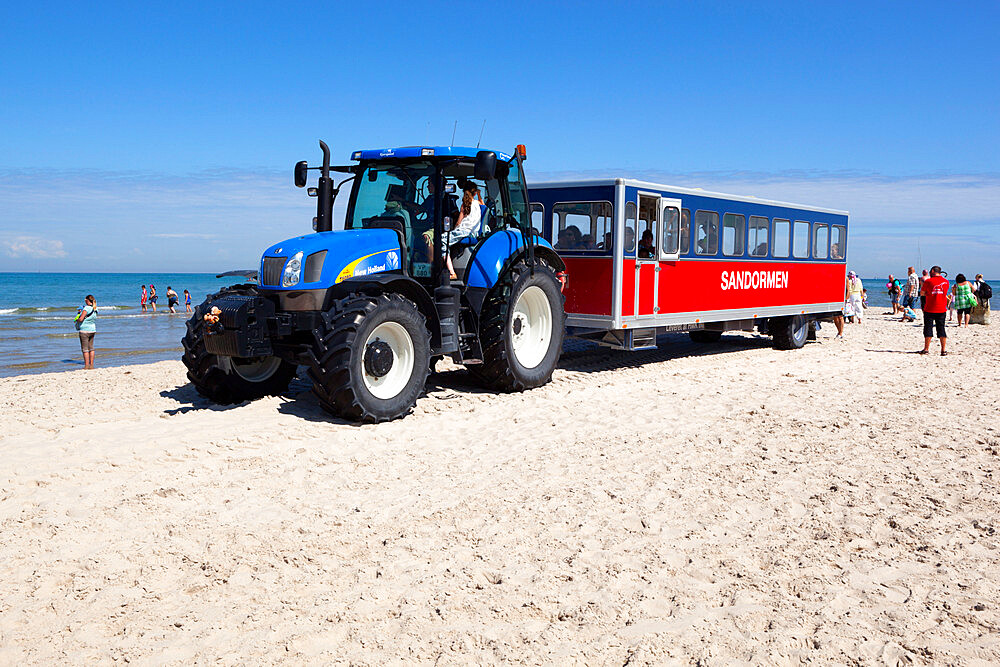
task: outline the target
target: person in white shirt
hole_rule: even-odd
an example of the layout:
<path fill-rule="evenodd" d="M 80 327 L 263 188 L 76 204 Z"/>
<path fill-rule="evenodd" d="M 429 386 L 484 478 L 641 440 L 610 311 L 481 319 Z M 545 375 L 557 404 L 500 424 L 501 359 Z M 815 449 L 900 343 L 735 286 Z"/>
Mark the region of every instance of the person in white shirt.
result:
<path fill-rule="evenodd" d="M 450 234 L 450 243 L 453 245 L 471 236 L 478 236 L 480 229 L 484 204 L 478 186 L 471 181 L 465 180 L 461 185 L 463 192 L 463 198 L 456 223 Z M 446 263 L 451 279 L 458 279 L 453 266 L 450 252 L 445 253 Z"/>

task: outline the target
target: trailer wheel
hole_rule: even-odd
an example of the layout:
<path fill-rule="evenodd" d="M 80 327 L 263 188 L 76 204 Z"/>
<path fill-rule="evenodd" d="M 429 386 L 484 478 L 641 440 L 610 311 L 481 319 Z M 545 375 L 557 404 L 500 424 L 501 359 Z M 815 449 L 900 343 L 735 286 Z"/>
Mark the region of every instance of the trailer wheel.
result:
<path fill-rule="evenodd" d="M 774 348 L 788 350 L 801 348 L 805 345 L 809 331 L 809 320 L 801 314 L 787 317 L 770 318 L 768 322 L 768 331 L 772 337 Z"/>
<path fill-rule="evenodd" d="M 424 388 L 430 365 L 430 337 L 424 317 L 413 302 L 397 294 L 384 294 L 377 296 L 353 295 L 337 302 L 331 310 L 323 314 L 321 327 L 315 331 L 315 342 L 310 352 L 309 374 L 313 382 L 313 391 L 325 410 L 336 416 L 354 421 L 380 422 L 398 418 L 410 412 Z"/>
<path fill-rule="evenodd" d="M 195 308 L 192 317 L 186 322 L 187 331 L 181 342 L 184 349 L 182 361 L 187 368 L 187 376 L 200 394 L 219 404 L 233 404 L 270 395 L 278 395 L 286 391 L 297 370 L 297 366 L 276 357 L 236 358 L 222 357 L 208 353 L 205 346 L 204 315 L 211 307 L 212 301 L 221 296 L 235 294 L 248 295 L 253 294 L 253 290 L 226 290 L 210 296 L 201 304 Z"/>
<path fill-rule="evenodd" d="M 486 387 L 499 391 L 518 391 L 543 385 L 549 381 L 561 353 L 565 325 L 564 300 L 559 281 L 554 272 L 546 264 L 537 264 L 534 273 L 522 261 L 504 279 L 496 285 L 484 304 L 480 326 L 480 341 L 483 352 L 483 364 L 469 367 L 470 373 L 479 379 Z"/>
<path fill-rule="evenodd" d="M 722 333 L 721 331 L 704 330 L 692 330 L 688 332 L 691 340 L 696 343 L 713 343 L 717 342 L 721 339 Z"/>

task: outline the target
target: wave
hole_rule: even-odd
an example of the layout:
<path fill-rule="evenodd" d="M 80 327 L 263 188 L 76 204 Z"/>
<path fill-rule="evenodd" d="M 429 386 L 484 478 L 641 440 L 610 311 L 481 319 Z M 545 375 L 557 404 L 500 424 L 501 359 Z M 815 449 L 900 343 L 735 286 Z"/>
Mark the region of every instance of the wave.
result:
<path fill-rule="evenodd" d="M 61 312 L 74 313 L 79 309 L 74 306 L 52 306 L 48 307 L 30 307 L 0 308 L 0 315 L 28 315 L 38 313 L 53 312 L 51 313 Z M 112 310 L 126 310 L 135 309 L 134 307 L 125 305 L 98 305 L 98 312 Z"/>

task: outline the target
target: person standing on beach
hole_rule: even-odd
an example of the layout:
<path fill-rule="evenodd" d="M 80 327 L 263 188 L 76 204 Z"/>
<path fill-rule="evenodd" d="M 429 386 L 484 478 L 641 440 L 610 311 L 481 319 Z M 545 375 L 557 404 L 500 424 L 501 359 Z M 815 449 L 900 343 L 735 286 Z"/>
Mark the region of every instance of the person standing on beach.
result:
<path fill-rule="evenodd" d="M 178 303 L 178 297 L 177 292 L 173 290 L 171 286 L 167 287 L 166 295 L 168 299 L 168 308 L 170 313 L 176 313 L 175 308 Z"/>
<path fill-rule="evenodd" d="M 992 296 L 992 288 L 983 278 L 983 274 L 977 274 L 975 279 L 974 288 L 980 306 L 988 310 L 990 309 L 990 305 L 989 301 Z M 984 290 L 984 285 L 986 286 Z"/>
<path fill-rule="evenodd" d="M 96 334 L 96 320 L 97 316 L 96 301 L 94 295 L 86 295 L 84 307 L 80 308 L 74 320 L 75 327 L 79 334 L 82 353 L 84 361 L 84 369 L 94 369 L 94 338 Z"/>
<path fill-rule="evenodd" d="M 147 311 L 147 290 L 145 285 L 142 285 L 141 290 L 141 312 L 146 313 Z"/>
<path fill-rule="evenodd" d="M 854 271 L 849 271 L 845 290 L 846 296 L 846 315 L 854 318 L 853 322 L 861 324 L 863 320 L 863 313 L 864 309 L 862 297 L 863 287 L 861 280 Z"/>
<path fill-rule="evenodd" d="M 919 279 L 919 288 L 918 290 L 920 302 L 920 306 L 921 310 L 924 310 L 926 296 L 925 298 L 923 291 L 923 283 L 929 277 L 928 271 L 924 269 Z"/>
<path fill-rule="evenodd" d="M 184 289 L 183 291 L 185 299 L 185 313 L 192 313 L 191 296 L 188 290 Z"/>
<path fill-rule="evenodd" d="M 906 290 L 902 305 L 904 310 L 914 306 L 919 295 L 920 282 L 916 274 L 914 267 L 910 266 L 908 269 L 908 276 Z"/>
<path fill-rule="evenodd" d="M 958 314 L 957 326 L 967 328 L 971 317 L 971 312 L 973 308 L 977 303 L 972 284 L 968 282 L 962 273 L 956 274 L 956 282 L 953 288 L 954 296 L 954 304 Z"/>
<path fill-rule="evenodd" d="M 947 355 L 946 348 L 947 333 L 945 327 L 945 314 L 948 307 L 949 291 L 949 281 L 941 275 L 942 271 L 939 266 L 933 266 L 930 271 L 930 277 L 924 281 L 923 286 L 925 298 L 925 306 L 923 310 L 924 330 L 924 348 L 918 353 L 925 355 L 929 353 L 929 349 L 935 328 L 940 342 L 942 356 Z"/>
<path fill-rule="evenodd" d="M 886 287 L 892 306 L 892 312 L 888 314 L 896 315 L 900 310 L 900 282 L 890 273 Z"/>
<path fill-rule="evenodd" d="M 151 306 L 154 313 L 156 312 L 157 293 L 156 292 L 155 286 L 151 283 L 149 287 L 149 302 Z"/>

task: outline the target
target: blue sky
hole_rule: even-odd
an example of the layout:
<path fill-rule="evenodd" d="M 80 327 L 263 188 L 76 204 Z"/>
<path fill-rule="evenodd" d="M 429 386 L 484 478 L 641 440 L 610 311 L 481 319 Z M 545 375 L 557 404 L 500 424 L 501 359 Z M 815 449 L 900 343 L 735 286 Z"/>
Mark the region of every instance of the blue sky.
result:
<path fill-rule="evenodd" d="M 852 213 L 850 263 L 864 275 L 884 275 L 916 262 L 918 240 L 924 262 L 1000 278 L 1000 50 L 995 39 L 1000 3 L 536 3 L 458 6 L 452 3 L 242 3 L 94 4 L 51 2 L 41 8 L 7 2 L 0 17 L 0 270 L 211 271 L 255 266 L 264 246 L 309 229 L 313 203 L 291 185 L 291 165 L 299 159 L 318 160 L 317 138 L 326 139 L 342 163 L 354 148 L 448 142 L 457 119 L 456 144 L 475 143 L 485 117 L 484 144 L 508 150 L 516 143 L 528 144 L 528 179 L 628 174 L 670 183 L 846 209 Z"/>

